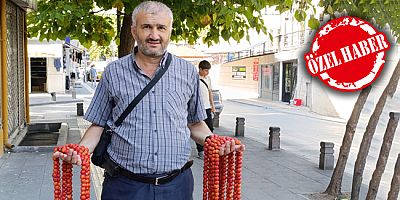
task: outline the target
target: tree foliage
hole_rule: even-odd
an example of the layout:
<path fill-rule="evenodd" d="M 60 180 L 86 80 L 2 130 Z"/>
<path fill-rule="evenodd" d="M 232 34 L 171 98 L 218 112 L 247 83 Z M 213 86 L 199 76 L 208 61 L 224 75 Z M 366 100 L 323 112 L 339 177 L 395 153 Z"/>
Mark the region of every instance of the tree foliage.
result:
<path fill-rule="evenodd" d="M 112 26 L 112 21 L 110 17 L 98 15 L 95 14 L 93 6 L 93 1 L 89 0 L 59 1 L 61 0 L 40 0 L 38 3 L 38 8 L 36 11 L 28 13 L 28 29 L 29 37 L 37 37 L 41 40 L 45 39 L 49 40 L 64 39 L 69 36 L 73 39 L 79 40 L 84 46 L 89 47 L 91 46 L 91 42 L 94 41 L 101 46 L 107 46 L 116 34 Z"/>
<path fill-rule="evenodd" d="M 193 45 L 200 37 L 204 43 L 210 45 L 218 43 L 221 37 L 225 40 L 232 38 L 237 41 L 245 37 L 249 40 L 249 30 L 253 28 L 258 32 L 263 32 L 267 35 L 267 29 L 262 18 L 262 14 L 267 6 L 274 6 L 281 12 L 291 10 L 297 13 L 295 18 L 301 21 L 306 19 L 306 10 L 313 7 L 310 0 L 303 0 L 299 1 L 287 0 L 283 1 L 277 0 L 198 0 L 194 1 L 182 0 L 164 0 L 163 2 L 171 8 L 174 15 L 174 21 L 171 39 L 174 41 L 184 40 Z M 118 10 L 125 14 L 130 14 L 133 10 L 141 1 L 137 0 L 44 0 L 39 0 L 37 10 L 28 14 L 28 29 L 30 37 L 39 37 L 40 40 L 47 39 L 59 39 L 63 40 L 67 35 L 74 39 L 78 39 L 84 46 L 89 47 L 92 41 L 97 42 L 99 46 L 108 45 L 111 40 L 119 37 L 113 27 L 113 22 L 109 16 L 99 14 L 98 10 L 108 11 L 112 9 Z M 310 24 L 315 26 L 315 22 Z M 317 19 L 312 18 L 313 22 Z M 125 43 L 121 40 L 121 44 Z"/>
<path fill-rule="evenodd" d="M 359 18 L 370 21 L 374 21 L 381 27 L 385 27 L 386 23 L 390 26 L 393 36 L 399 38 L 400 28 L 400 0 L 331 0 L 329 1 L 320 1 L 320 5 L 324 7 L 324 12 L 334 17 L 337 12 L 341 12 L 345 11 L 350 16 L 358 17 Z"/>
<path fill-rule="evenodd" d="M 210 45 L 219 43 L 221 38 L 226 41 L 232 38 L 237 42 L 244 38 L 249 39 L 249 30 L 254 29 L 258 32 L 269 33 L 265 26 L 262 17 L 265 7 L 274 8 L 280 12 L 291 11 L 298 22 L 306 20 L 309 27 L 316 29 L 321 25 L 315 16 L 316 10 L 311 0 L 201 0 L 192 1 L 184 0 L 164 0 L 163 2 L 171 8 L 174 14 L 174 21 L 171 39 L 175 41 L 183 40 L 193 45 L 199 38 L 206 44 Z M 38 0 L 38 10 L 28 13 L 28 31 L 30 37 L 37 37 L 41 40 L 45 39 L 52 40 L 59 39 L 63 40 L 67 36 L 78 40 L 86 47 L 90 47 L 93 41 L 100 46 L 108 46 L 111 40 L 116 40 L 118 44 L 124 45 L 124 41 L 119 41 L 120 36 L 116 34 L 115 21 L 110 16 L 118 11 L 128 16 L 141 1 L 137 0 Z M 349 15 L 368 20 L 374 19 L 382 28 L 387 22 L 398 37 L 400 23 L 399 19 L 399 0 L 331 0 L 329 1 L 320 1 L 319 5 L 324 8 L 324 13 L 334 17 L 336 12 L 346 11 Z M 126 31 L 130 27 L 125 25 L 121 28 Z M 106 10 L 110 14 L 103 14 Z"/>

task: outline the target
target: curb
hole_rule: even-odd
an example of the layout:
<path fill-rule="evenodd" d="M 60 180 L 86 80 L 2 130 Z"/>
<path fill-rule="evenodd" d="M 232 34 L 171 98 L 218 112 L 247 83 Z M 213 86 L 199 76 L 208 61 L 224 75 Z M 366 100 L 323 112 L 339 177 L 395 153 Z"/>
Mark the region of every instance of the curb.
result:
<path fill-rule="evenodd" d="M 80 99 L 76 99 L 78 100 L 71 100 L 55 101 L 44 102 L 36 103 L 32 103 L 28 106 L 40 106 L 42 105 L 57 104 L 73 103 L 78 102 L 84 102 L 84 100 Z"/>
<path fill-rule="evenodd" d="M 233 103 L 238 103 L 246 105 L 258 107 L 272 110 L 271 109 L 284 113 L 292 114 L 301 116 L 308 117 L 321 120 L 338 123 L 342 123 L 344 124 L 348 122 L 343 119 L 339 119 L 329 118 L 322 116 L 320 117 L 316 116 L 311 115 L 313 114 L 308 114 L 296 112 L 293 112 L 288 109 L 285 108 L 275 107 L 270 106 L 270 107 L 258 104 L 257 102 L 253 102 L 244 100 L 228 99 L 225 101 L 235 102 Z"/>
<path fill-rule="evenodd" d="M 53 152 L 55 147 L 58 146 L 66 145 L 69 132 L 69 124 L 64 122 L 62 122 L 59 131 L 59 136 L 56 145 L 46 146 L 19 146 L 17 145 L 15 146 L 11 149 L 9 151 L 14 153 L 27 152 Z"/>

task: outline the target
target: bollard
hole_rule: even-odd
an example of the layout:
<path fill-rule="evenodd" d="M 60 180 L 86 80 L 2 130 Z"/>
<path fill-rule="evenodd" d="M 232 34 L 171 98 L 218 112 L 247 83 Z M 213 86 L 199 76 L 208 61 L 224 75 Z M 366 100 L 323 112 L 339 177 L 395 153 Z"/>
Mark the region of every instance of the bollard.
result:
<path fill-rule="evenodd" d="M 245 118 L 243 117 L 236 117 L 236 124 L 235 133 L 235 137 L 244 137 L 244 132 Z"/>
<path fill-rule="evenodd" d="M 76 93 L 75 89 L 72 89 L 72 99 L 76 99 Z"/>
<path fill-rule="evenodd" d="M 51 94 L 52 101 L 56 101 L 56 93 L 54 92 L 49 93 Z"/>
<path fill-rule="evenodd" d="M 269 142 L 268 149 L 271 150 L 280 150 L 280 128 L 278 127 L 269 127 Z"/>
<path fill-rule="evenodd" d="M 83 116 L 84 115 L 83 104 L 84 103 L 77 103 L 77 116 Z"/>
<path fill-rule="evenodd" d="M 220 113 L 219 112 L 215 112 L 214 114 L 213 121 L 213 127 L 219 127 L 219 117 Z"/>
<path fill-rule="evenodd" d="M 319 164 L 319 168 L 323 170 L 332 170 L 334 166 L 334 154 L 333 156 L 334 150 L 333 151 L 334 145 L 334 143 L 328 142 L 320 142 L 320 155 Z"/>

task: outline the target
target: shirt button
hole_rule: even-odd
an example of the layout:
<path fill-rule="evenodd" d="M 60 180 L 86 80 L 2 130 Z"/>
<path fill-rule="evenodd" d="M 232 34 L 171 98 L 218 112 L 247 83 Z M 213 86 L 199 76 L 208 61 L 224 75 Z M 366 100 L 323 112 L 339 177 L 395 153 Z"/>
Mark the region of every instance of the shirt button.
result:
<path fill-rule="evenodd" d="M 156 113 L 156 110 L 154 110 L 153 113 Z"/>
<path fill-rule="evenodd" d="M 156 152 L 153 154 L 156 156 L 159 154 Z"/>
<path fill-rule="evenodd" d="M 155 92 L 156 91 L 152 91 L 153 95 Z"/>
<path fill-rule="evenodd" d="M 154 130 L 154 132 L 157 132 L 157 130 Z"/>

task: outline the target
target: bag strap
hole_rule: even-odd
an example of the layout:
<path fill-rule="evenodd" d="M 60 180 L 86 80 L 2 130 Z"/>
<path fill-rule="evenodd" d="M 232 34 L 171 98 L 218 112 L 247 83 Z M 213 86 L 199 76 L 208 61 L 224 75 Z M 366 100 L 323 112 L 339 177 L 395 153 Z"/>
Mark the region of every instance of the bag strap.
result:
<path fill-rule="evenodd" d="M 204 83 L 207 88 L 209 89 L 208 84 L 204 81 L 206 80 L 200 79 L 200 81 Z"/>
<path fill-rule="evenodd" d="M 116 128 L 117 127 L 121 125 L 123 121 L 129 114 L 134 108 L 141 100 L 150 90 L 160 79 L 167 70 L 170 64 L 172 59 L 172 55 L 169 53 L 164 67 L 160 69 L 160 70 L 156 75 L 146 86 L 132 101 L 129 105 L 120 116 L 115 123 Z"/>

